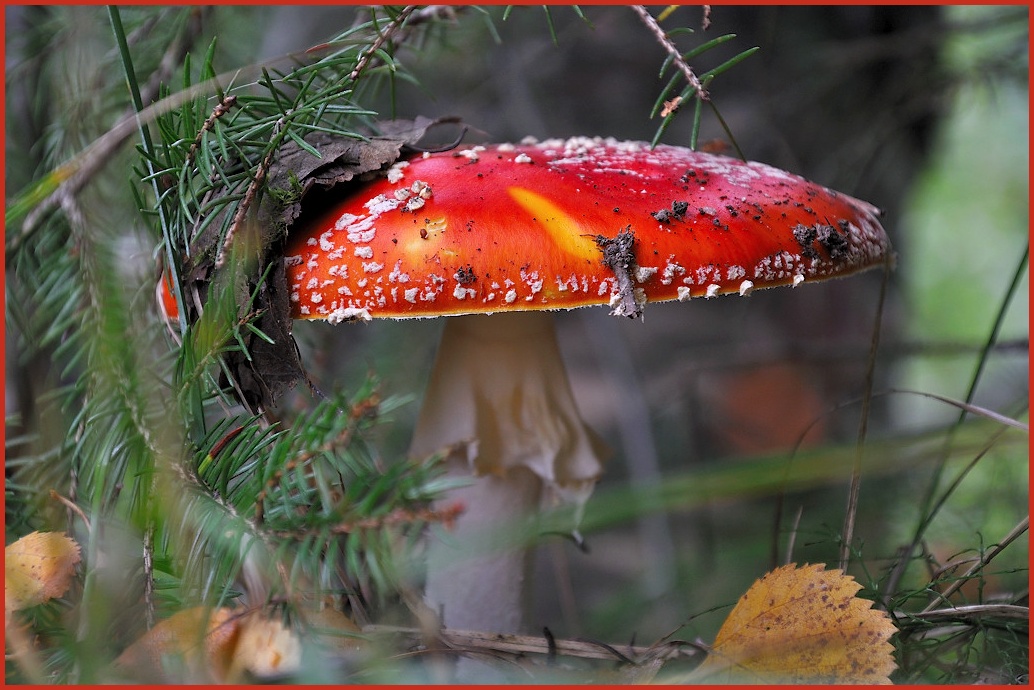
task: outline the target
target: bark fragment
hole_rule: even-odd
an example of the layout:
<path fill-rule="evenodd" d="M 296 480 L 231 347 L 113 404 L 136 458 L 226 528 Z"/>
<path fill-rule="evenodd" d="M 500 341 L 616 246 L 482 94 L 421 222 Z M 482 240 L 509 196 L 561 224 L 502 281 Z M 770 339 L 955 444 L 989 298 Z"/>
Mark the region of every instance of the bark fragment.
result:
<path fill-rule="evenodd" d="M 634 277 L 637 266 L 634 251 L 635 237 L 629 225 L 613 238 L 597 235 L 594 240 L 604 256 L 602 262 L 614 272 L 616 280 L 616 289 L 612 303 L 612 315 L 634 318 L 641 317 L 643 312 L 641 299 L 637 300 Z"/>

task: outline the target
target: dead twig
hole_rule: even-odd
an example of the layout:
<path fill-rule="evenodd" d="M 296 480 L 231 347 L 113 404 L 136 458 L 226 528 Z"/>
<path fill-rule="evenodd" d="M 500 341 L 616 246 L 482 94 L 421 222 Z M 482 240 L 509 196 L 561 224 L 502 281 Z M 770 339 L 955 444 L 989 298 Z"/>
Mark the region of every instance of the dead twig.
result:
<path fill-rule="evenodd" d="M 70 511 L 76 513 L 83 522 L 88 532 L 92 534 L 92 526 L 90 521 L 82 509 L 82 508 L 69 499 L 60 494 L 56 491 L 52 489 L 50 492 L 50 498 L 57 501 L 66 507 Z"/>
<path fill-rule="evenodd" d="M 950 607 L 916 613 L 899 614 L 899 626 L 902 619 L 934 623 L 954 622 L 965 623 L 980 622 L 990 618 L 1009 620 L 1029 620 L 1029 607 L 1009 604 L 976 604 L 954 607 Z"/>
<path fill-rule="evenodd" d="M 655 660 L 696 659 L 707 652 L 704 648 L 693 643 L 681 641 L 668 641 L 649 646 L 623 646 L 619 648 L 602 642 L 587 640 L 565 640 L 552 637 L 440 629 L 435 633 L 444 646 L 454 649 L 515 655 L 539 655 L 547 658 L 564 656 L 584 659 L 610 661 L 639 665 Z M 416 628 L 382 625 L 368 625 L 363 628 L 363 633 L 369 635 L 399 635 L 412 638 L 422 644 L 426 632 Z"/>

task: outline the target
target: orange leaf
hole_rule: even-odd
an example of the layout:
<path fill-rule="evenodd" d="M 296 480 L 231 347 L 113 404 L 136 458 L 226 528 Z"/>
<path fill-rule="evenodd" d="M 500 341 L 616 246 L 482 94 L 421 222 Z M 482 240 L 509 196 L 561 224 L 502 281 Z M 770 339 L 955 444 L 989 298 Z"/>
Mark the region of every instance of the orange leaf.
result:
<path fill-rule="evenodd" d="M 33 532 L 7 546 L 5 550 L 5 610 L 9 612 L 29 608 L 65 594 L 71 584 L 76 564 L 80 563 L 80 546 L 62 532 Z"/>
<path fill-rule="evenodd" d="M 118 672 L 153 683 L 177 680 L 176 672 L 184 671 L 192 682 L 211 681 L 222 682 L 226 679 L 239 633 L 239 620 L 230 608 L 211 609 L 206 607 L 194 607 L 179 612 L 161 621 L 130 645 L 116 660 L 114 666 Z M 182 667 L 176 668 L 175 663 L 183 663 Z"/>
<path fill-rule="evenodd" d="M 254 680 L 274 680 L 298 672 L 302 663 L 302 639 L 296 631 L 284 626 L 278 618 L 272 618 L 262 611 L 248 611 L 244 609 L 194 607 L 180 611 L 161 621 L 130 645 L 115 661 L 113 668 L 117 680 L 150 683 L 238 683 Z M 358 635 L 360 629 L 344 614 L 334 611 L 307 614 L 318 620 L 319 632 L 336 640 L 335 635 Z M 352 643 L 339 642 L 339 651 L 355 651 L 360 647 L 357 638 L 346 637 Z"/>
<path fill-rule="evenodd" d="M 800 568 L 790 564 L 766 574 L 743 595 L 719 630 L 710 655 L 693 674 L 695 678 L 703 676 L 710 682 L 724 682 L 888 684 L 890 673 L 896 668 L 889 639 L 897 629 L 883 612 L 871 609 L 872 602 L 854 596 L 862 587 L 851 577 L 838 570 L 824 571 L 824 564 L 806 565 Z"/>

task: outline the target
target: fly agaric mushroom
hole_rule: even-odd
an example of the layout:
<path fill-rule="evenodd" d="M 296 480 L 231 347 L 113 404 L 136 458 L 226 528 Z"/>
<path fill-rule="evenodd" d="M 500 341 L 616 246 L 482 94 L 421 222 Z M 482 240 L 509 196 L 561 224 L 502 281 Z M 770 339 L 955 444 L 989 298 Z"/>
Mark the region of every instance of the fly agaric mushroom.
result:
<path fill-rule="evenodd" d="M 814 281 L 869 269 L 887 260 L 890 246 L 875 207 L 769 166 L 663 145 L 578 138 L 489 146 L 416 156 L 395 163 L 382 178 L 354 189 L 314 223 L 292 230 L 285 254 L 295 317 L 335 321 L 448 316 L 410 450 L 418 457 L 445 451 L 450 474 L 473 479 L 470 485 L 450 492 L 445 501 L 462 500 L 466 508 L 452 531 L 437 534 L 430 547 L 426 601 L 449 628 L 514 632 L 521 626 L 526 562 L 522 552 L 464 554 L 466 536 L 532 519 L 542 502 L 556 496 L 580 504 L 586 501 L 602 470 L 600 450 L 578 414 L 560 356 L 549 311 L 607 303 L 615 315 L 637 317 L 647 302 L 750 293 L 754 289 Z"/>

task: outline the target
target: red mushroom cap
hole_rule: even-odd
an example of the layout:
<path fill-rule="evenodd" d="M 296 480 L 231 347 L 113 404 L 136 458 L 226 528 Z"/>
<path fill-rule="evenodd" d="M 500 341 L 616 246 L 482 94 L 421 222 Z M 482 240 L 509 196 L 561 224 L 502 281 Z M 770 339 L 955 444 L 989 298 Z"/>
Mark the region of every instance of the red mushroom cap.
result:
<path fill-rule="evenodd" d="M 162 314 L 166 321 L 172 322 L 178 320 L 179 316 L 179 311 L 177 302 L 173 293 L 171 273 L 167 269 L 162 271 L 161 277 L 156 287 L 156 301 Z"/>
<path fill-rule="evenodd" d="M 561 309 L 609 303 L 622 288 L 621 271 L 633 280 L 637 299 L 660 301 L 733 293 L 849 274 L 882 264 L 891 250 L 876 207 L 766 165 L 669 146 L 579 138 L 518 145 L 477 146 L 443 153 L 420 155 L 395 163 L 383 178 L 360 187 L 309 226 L 292 229 L 286 253 L 294 317 L 332 320 L 380 317 L 398 318 L 521 310 Z M 627 261 L 618 267 L 603 256 L 622 237 Z"/>

